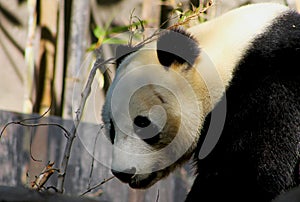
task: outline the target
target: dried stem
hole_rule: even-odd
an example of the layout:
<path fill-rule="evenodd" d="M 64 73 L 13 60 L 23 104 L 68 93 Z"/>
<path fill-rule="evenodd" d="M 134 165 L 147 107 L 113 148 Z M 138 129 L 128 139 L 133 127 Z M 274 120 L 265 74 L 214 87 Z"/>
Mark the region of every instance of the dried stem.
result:
<path fill-rule="evenodd" d="M 34 157 L 32 151 L 32 145 L 33 139 L 33 135 L 31 132 L 30 137 L 30 148 L 29 146 L 30 150 L 29 151 L 31 159 L 36 162 L 42 162 L 42 160 L 39 160 Z"/>
<path fill-rule="evenodd" d="M 27 122 L 40 120 L 40 119 L 44 118 L 46 114 L 50 111 L 51 107 L 51 105 L 43 114 L 37 117 L 32 118 L 28 118 L 18 121 L 12 121 L 6 124 L 2 129 L 0 133 L 0 141 L 1 139 L 3 134 L 7 127 L 13 124 L 20 125 L 26 127 L 33 127 L 50 126 L 54 126 L 59 128 L 63 130 L 66 138 L 69 138 L 70 134 L 71 133 L 62 126 L 62 125 L 55 123 L 36 123 L 38 124 L 27 123 Z"/>
<path fill-rule="evenodd" d="M 93 149 L 92 158 L 91 166 L 89 176 L 89 180 L 87 189 L 90 189 L 92 177 L 92 175 L 94 167 L 95 158 L 94 158 L 96 151 L 96 146 L 99 135 L 99 132 L 103 129 L 104 125 L 101 125 L 101 126 L 98 133 L 97 134 L 95 138 L 94 145 Z"/>
<path fill-rule="evenodd" d="M 167 29 L 171 29 L 184 25 L 188 24 L 190 21 L 195 19 L 199 17 L 199 15 L 205 12 L 211 7 L 214 5 L 214 1 L 212 0 L 210 0 L 208 4 L 207 3 L 206 7 L 202 8 L 202 9 L 197 11 L 196 9 L 196 12 L 186 17 L 187 18 L 180 22 L 178 22 L 168 27 Z"/>
<path fill-rule="evenodd" d="M 69 138 L 70 134 L 71 133 L 62 126 L 62 125 L 55 123 L 46 123 L 30 124 L 25 123 L 22 121 L 14 121 L 7 123 L 3 128 L 1 131 L 0 136 L 0 140 L 5 130 L 9 125 L 14 124 L 23 126 L 28 127 L 33 127 L 50 126 L 55 126 L 63 130 L 65 134 L 64 134 L 66 138 Z"/>
<path fill-rule="evenodd" d="M 95 185 L 81 194 L 80 196 L 82 196 L 97 188 L 107 182 L 113 179 L 114 177 L 115 176 L 111 176 L 110 178 L 105 179 L 99 183 Z"/>
<path fill-rule="evenodd" d="M 83 91 L 81 94 L 81 98 L 78 109 L 77 108 L 75 120 L 73 121 L 73 125 L 70 134 L 69 138 L 68 138 L 64 153 L 63 159 L 61 165 L 60 171 L 61 171 L 58 176 L 58 180 L 57 187 L 58 191 L 62 193 L 63 192 L 64 182 L 70 156 L 73 141 L 76 136 L 77 129 L 79 125 L 88 96 L 90 95 L 91 89 L 92 84 L 97 70 L 99 68 L 102 73 L 101 68 L 103 65 L 108 63 L 113 60 L 115 58 L 111 58 L 105 61 L 100 60 L 100 62 L 96 61 L 91 71 L 90 72 L 87 82 Z"/>

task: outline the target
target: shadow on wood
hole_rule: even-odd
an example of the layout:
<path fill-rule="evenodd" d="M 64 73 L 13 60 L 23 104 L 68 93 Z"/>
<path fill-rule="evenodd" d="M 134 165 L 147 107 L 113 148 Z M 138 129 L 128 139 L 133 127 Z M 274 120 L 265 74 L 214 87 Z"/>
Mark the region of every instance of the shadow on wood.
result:
<path fill-rule="evenodd" d="M 32 190 L 27 189 L 23 187 L 14 187 L 0 186 L 0 201 L 13 202 L 65 202 L 96 202 L 96 200 L 80 197 L 74 197 L 65 195 L 49 193 L 46 192 L 42 193 Z"/>

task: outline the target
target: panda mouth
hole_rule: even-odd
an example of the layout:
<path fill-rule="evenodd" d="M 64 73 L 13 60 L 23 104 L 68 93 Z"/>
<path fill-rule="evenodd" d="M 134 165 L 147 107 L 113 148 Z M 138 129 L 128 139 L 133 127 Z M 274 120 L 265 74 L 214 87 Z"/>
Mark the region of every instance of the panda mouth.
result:
<path fill-rule="evenodd" d="M 158 181 L 157 177 L 157 173 L 155 171 L 154 173 L 146 174 L 138 174 L 134 175 L 130 182 L 128 182 L 128 184 L 131 188 L 138 189 L 144 189 L 148 188 L 154 184 L 154 183 Z"/>

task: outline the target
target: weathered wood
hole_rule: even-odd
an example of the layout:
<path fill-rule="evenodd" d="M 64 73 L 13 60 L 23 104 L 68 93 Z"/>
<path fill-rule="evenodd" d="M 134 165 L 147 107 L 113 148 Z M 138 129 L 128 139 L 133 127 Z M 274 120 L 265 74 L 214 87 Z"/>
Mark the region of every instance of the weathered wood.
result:
<path fill-rule="evenodd" d="M 16 187 L 0 186 L 0 201 L 13 202 L 65 202 L 98 202 L 95 200 L 87 198 L 63 195 L 55 193 L 43 192 L 43 193 L 21 187 Z"/>
<path fill-rule="evenodd" d="M 65 90 L 63 112 L 63 117 L 71 119 L 74 115 L 74 103 L 78 103 L 80 98 L 76 96 L 81 94 L 81 90 L 85 84 L 83 79 L 86 78 L 83 76 L 88 74 L 88 69 L 84 69 L 86 72 L 80 72 L 88 46 L 89 36 L 90 5 L 90 1 L 73 0 L 72 4 L 69 41 L 68 43 L 67 66 L 65 82 Z"/>
<path fill-rule="evenodd" d="M 38 176 L 48 162 L 54 162 L 54 168 L 59 168 L 66 143 L 66 139 L 62 130 L 54 125 L 27 128 L 19 125 L 13 124 L 6 128 L 0 140 L 0 185 L 11 186 L 16 187 L 25 185 L 29 187 L 35 176 Z M 99 130 L 100 126 L 95 124 L 87 123 L 80 123 L 78 130 L 78 136 L 74 142 L 67 172 L 64 189 L 66 194 L 77 196 L 87 191 L 89 182 L 91 187 L 111 177 L 110 166 L 112 148 L 108 141 Z M 130 199 L 140 202 L 155 202 L 159 191 L 159 202 L 180 202 L 184 201 L 186 194 L 189 189 L 192 182 L 191 173 L 185 172 L 191 168 L 187 167 L 176 171 L 175 173 L 146 190 L 133 190 L 115 178 L 86 194 L 85 196 L 92 196 L 96 199 L 101 201 L 120 202 L 131 202 Z M 18 121 L 27 118 L 39 117 L 36 115 L 26 115 L 12 112 L 0 111 L 0 130 L 10 121 Z M 38 120 L 31 120 L 30 123 L 35 124 L 43 124 L 47 123 L 58 124 L 69 130 L 73 124 L 73 120 L 64 120 L 55 116 L 51 116 Z M 33 142 L 30 147 L 27 135 L 34 137 L 43 136 L 47 136 L 46 142 Z M 44 187 L 56 186 L 58 174 L 56 171 L 46 183 Z M 94 162 L 92 175 L 90 175 L 91 166 L 94 159 Z M 42 162 L 33 161 L 30 156 L 42 161 Z M 91 156 L 95 147 L 94 157 Z M 39 153 L 43 150 L 43 156 Z M 96 135 L 99 135 L 96 142 Z M 2 195 L 0 192 L 0 202 Z M 39 169 L 31 169 L 34 167 Z"/>

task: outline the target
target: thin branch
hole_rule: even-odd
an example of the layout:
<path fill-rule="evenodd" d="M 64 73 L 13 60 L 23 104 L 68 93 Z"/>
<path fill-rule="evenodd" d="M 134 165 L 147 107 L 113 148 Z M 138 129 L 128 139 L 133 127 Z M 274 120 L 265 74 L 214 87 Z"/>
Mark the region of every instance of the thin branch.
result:
<path fill-rule="evenodd" d="M 42 160 L 39 160 L 35 158 L 34 157 L 32 153 L 32 147 L 33 137 L 32 139 L 33 135 L 31 132 L 30 137 L 30 145 L 29 150 L 31 151 L 29 151 L 31 159 L 36 162 L 42 162 Z"/>
<path fill-rule="evenodd" d="M 186 24 L 190 22 L 190 21 L 199 17 L 199 15 L 205 12 L 211 7 L 214 5 L 214 1 L 212 0 L 210 0 L 206 6 L 207 7 L 202 8 L 202 9 L 197 11 L 197 10 L 192 14 L 186 17 L 187 18 L 180 22 L 178 22 L 168 27 L 167 29 L 172 29 Z"/>
<path fill-rule="evenodd" d="M 61 171 L 58 176 L 58 180 L 57 187 L 58 191 L 62 193 L 63 192 L 64 182 L 70 156 L 72 146 L 74 139 L 76 136 L 77 129 L 81 120 L 84 109 L 87 99 L 89 96 L 91 91 L 91 87 L 97 70 L 99 68 L 102 73 L 106 70 L 103 66 L 113 60 L 116 60 L 113 58 L 111 58 L 105 61 L 101 60 L 97 60 L 94 65 L 91 71 L 90 72 L 87 82 L 84 89 L 81 94 L 81 98 L 78 109 L 77 108 L 76 115 L 75 120 L 74 120 L 72 128 L 66 145 L 63 158 L 61 165 Z M 102 72 L 101 70 L 102 67 Z"/>
<path fill-rule="evenodd" d="M 95 185 L 81 194 L 80 196 L 82 196 L 88 193 L 97 188 L 105 183 L 106 183 L 114 178 L 116 176 L 112 176 L 109 178 L 105 179 L 99 183 Z"/>
<path fill-rule="evenodd" d="M 134 34 L 133 25 L 132 27 L 133 21 L 132 23 L 133 18 L 133 14 L 135 10 L 136 9 L 133 9 L 130 14 L 130 20 L 129 25 L 130 23 L 129 29 L 130 37 L 129 35 L 128 45 L 131 46 L 132 46 L 132 42 Z"/>
<path fill-rule="evenodd" d="M 63 130 L 64 132 L 65 137 L 68 138 L 69 138 L 70 134 L 70 132 L 61 125 L 56 123 L 44 123 L 32 124 L 28 124 L 21 121 L 13 121 L 8 123 L 3 127 L 3 129 L 1 131 L 0 135 L 0 139 L 1 139 L 4 132 L 9 125 L 14 124 L 23 126 L 28 127 L 33 127 L 50 126 L 54 126 L 59 128 Z"/>
<path fill-rule="evenodd" d="M 104 124 L 102 124 L 95 138 L 93 150 L 92 156 L 92 160 L 91 167 L 89 175 L 89 180 L 87 189 L 90 189 L 92 176 L 93 171 L 94 167 L 95 158 L 94 158 L 96 151 L 96 146 L 99 135 L 99 132 L 104 128 Z"/>
<path fill-rule="evenodd" d="M 43 114 L 39 115 L 41 116 L 34 117 L 23 119 L 19 122 L 21 122 L 36 121 L 45 117 L 47 113 L 51 110 L 52 106 L 52 102 L 50 106 Z"/>
<path fill-rule="evenodd" d="M 22 125 L 19 123 L 24 123 L 30 121 L 36 121 L 41 119 L 45 117 L 47 113 L 51 110 L 51 105 L 42 115 L 35 117 L 28 118 L 24 119 L 21 120 L 16 122 L 14 121 L 10 122 L 5 125 L 1 131 L 0 136 L 0 140 L 1 138 L 3 133 L 8 126 L 12 124 L 17 124 Z"/>

